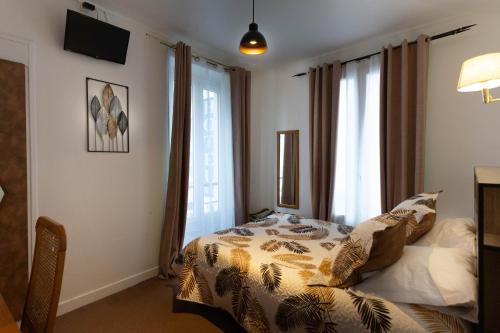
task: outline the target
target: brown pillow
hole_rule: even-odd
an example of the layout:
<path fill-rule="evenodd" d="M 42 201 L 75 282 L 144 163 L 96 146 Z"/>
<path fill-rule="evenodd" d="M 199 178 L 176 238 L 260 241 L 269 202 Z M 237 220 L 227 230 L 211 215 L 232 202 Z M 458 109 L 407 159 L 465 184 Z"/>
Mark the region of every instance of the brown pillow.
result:
<path fill-rule="evenodd" d="M 359 273 L 365 273 L 379 270 L 388 266 L 399 260 L 403 253 L 403 249 L 406 242 L 406 231 L 408 220 L 413 219 L 412 214 L 410 211 L 410 215 L 406 216 L 406 218 L 395 225 L 387 228 L 384 230 L 375 232 L 373 236 L 373 242 L 368 261 L 363 266 L 358 269 Z"/>
<path fill-rule="evenodd" d="M 415 210 L 415 218 L 409 221 L 408 221 L 406 229 L 406 244 L 409 245 L 413 243 L 430 230 L 431 230 L 436 219 L 436 204 L 438 195 L 441 191 L 437 192 L 423 193 L 412 197 L 402 202 L 391 211 L 392 212 L 404 209 L 409 210 Z"/>
<path fill-rule="evenodd" d="M 345 288 L 361 282 L 361 274 L 381 269 L 390 265 L 396 261 L 401 257 L 405 243 L 406 235 L 406 226 L 408 221 L 414 218 L 414 211 L 406 210 L 399 211 L 383 214 L 362 223 L 355 227 L 347 239 L 340 244 L 333 255 L 332 276 L 329 285 L 334 287 Z"/>

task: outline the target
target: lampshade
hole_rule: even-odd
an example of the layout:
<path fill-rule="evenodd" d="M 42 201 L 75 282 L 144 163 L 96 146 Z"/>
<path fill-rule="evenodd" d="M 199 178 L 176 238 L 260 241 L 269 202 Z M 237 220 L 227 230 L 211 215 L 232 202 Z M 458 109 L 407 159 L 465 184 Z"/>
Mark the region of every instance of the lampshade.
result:
<path fill-rule="evenodd" d="M 480 91 L 484 89 L 492 89 L 500 86 L 500 53 L 491 53 L 472 58 L 465 61 L 462 65 L 460 76 L 457 89 L 460 92 L 465 92 Z"/>
<path fill-rule="evenodd" d="M 257 54 L 262 54 L 266 52 L 268 48 L 267 43 L 264 36 L 258 31 L 258 25 L 255 23 L 251 23 L 249 26 L 249 31 L 242 37 L 239 48 L 241 53 L 254 55 Z"/>

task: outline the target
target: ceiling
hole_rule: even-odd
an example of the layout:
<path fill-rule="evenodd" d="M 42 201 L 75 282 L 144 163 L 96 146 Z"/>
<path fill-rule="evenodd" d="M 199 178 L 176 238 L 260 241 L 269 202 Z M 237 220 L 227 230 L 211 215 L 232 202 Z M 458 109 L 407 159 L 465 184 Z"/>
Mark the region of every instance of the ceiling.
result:
<path fill-rule="evenodd" d="M 96 4 L 113 11 L 145 23 L 159 31 L 175 38 L 183 38 L 189 41 L 196 41 L 210 49 L 216 49 L 223 59 L 258 64 L 291 60 L 319 55 L 350 43 L 376 35 L 410 28 L 415 26 L 461 14 L 483 5 L 496 3 L 496 0 L 315 0 L 256 0 L 255 20 L 268 42 L 269 52 L 260 56 L 247 56 L 239 54 L 238 47 L 240 39 L 247 30 L 251 20 L 252 0 L 94 0 Z"/>

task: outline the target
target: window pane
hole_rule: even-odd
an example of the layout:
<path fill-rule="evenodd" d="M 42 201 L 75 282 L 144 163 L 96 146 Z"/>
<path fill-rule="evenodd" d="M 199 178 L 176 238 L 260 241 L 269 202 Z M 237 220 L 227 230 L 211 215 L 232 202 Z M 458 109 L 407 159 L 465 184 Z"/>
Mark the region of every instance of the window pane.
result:
<path fill-rule="evenodd" d="M 221 69 L 217 70 L 193 63 L 192 74 L 192 103 L 189 182 L 188 211 L 184 244 L 199 236 L 234 226 L 234 190 L 232 156 L 232 144 L 229 75 Z"/>
<path fill-rule="evenodd" d="M 355 225 L 373 216 L 380 214 L 380 172 L 379 125 L 380 61 L 380 56 L 378 55 L 365 60 L 349 63 L 343 66 L 342 78 L 340 83 L 339 102 L 339 112 L 337 138 L 336 167 L 334 197 L 334 218 L 336 222 Z"/>

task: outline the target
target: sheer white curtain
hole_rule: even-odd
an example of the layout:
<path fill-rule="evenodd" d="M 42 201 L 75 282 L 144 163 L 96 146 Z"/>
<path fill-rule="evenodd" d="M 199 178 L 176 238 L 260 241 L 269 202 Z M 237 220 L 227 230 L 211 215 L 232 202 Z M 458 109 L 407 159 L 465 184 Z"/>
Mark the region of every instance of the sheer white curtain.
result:
<path fill-rule="evenodd" d="M 380 172 L 379 119 L 380 67 L 380 56 L 376 55 L 358 62 L 350 62 L 343 66 L 343 73 L 340 88 L 336 170 L 334 196 L 334 220 L 339 223 L 355 225 L 381 213 Z"/>
<path fill-rule="evenodd" d="M 231 113 L 230 98 L 230 81 L 229 74 L 222 69 L 201 61 L 192 63 L 192 99 L 189 184 L 188 207 L 184 245 L 199 236 L 234 226 L 234 192 Z M 169 57 L 169 88 L 169 109 L 172 110 L 173 84 L 174 59 Z"/>

